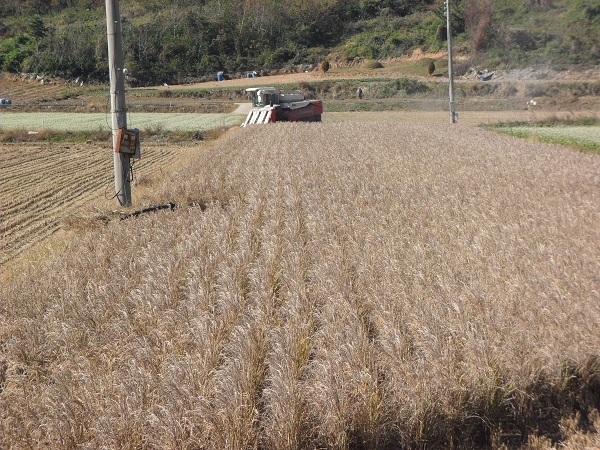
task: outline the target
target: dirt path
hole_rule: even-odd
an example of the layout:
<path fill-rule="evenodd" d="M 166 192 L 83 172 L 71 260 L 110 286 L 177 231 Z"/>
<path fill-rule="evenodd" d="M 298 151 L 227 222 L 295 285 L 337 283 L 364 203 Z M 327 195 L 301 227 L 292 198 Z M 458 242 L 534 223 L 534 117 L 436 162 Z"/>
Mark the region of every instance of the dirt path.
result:
<path fill-rule="evenodd" d="M 424 56 L 419 59 L 411 58 L 393 60 L 384 62 L 383 67 L 378 69 L 368 69 L 359 65 L 335 68 L 327 72 L 315 70 L 305 72 L 278 74 L 255 78 L 239 78 L 227 80 L 182 85 L 166 86 L 158 86 L 155 88 L 161 90 L 176 89 L 190 89 L 237 88 L 291 84 L 341 80 L 356 80 L 372 78 L 402 78 L 407 77 L 424 81 L 446 83 L 448 78 L 439 74 L 433 77 L 427 76 L 427 68 L 424 60 L 422 70 L 414 66 L 415 62 L 426 58 Z M 578 71 L 568 70 L 559 71 L 547 66 L 547 68 L 533 68 L 502 70 L 489 69 L 489 72 L 495 71 L 492 81 L 504 83 L 534 83 L 545 84 L 553 82 L 562 83 L 577 82 L 591 82 L 600 81 L 600 69 L 595 68 Z M 465 77 L 456 75 L 455 79 L 456 83 L 467 82 L 481 82 L 475 73 Z M 446 69 L 440 62 L 438 70 L 442 72 Z M 412 63 L 412 67 L 407 68 L 407 63 Z"/>
<path fill-rule="evenodd" d="M 237 103 L 235 104 L 239 106 L 234 110 L 233 114 L 242 114 L 247 115 L 250 111 L 252 107 L 252 103 Z"/>

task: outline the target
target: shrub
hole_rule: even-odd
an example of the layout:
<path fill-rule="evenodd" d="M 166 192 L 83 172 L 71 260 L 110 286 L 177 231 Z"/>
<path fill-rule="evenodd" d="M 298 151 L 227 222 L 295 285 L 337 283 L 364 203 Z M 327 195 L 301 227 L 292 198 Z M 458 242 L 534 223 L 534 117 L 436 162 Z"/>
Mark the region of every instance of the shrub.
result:
<path fill-rule="evenodd" d="M 299 84 L 299 88 L 306 92 L 315 92 L 315 88 L 305 81 L 301 81 Z"/>
<path fill-rule="evenodd" d="M 412 95 L 429 91 L 429 87 L 426 84 L 413 79 L 407 78 L 401 78 L 394 81 L 392 85 L 395 89 L 399 91 L 404 91 L 408 95 Z"/>
<path fill-rule="evenodd" d="M 366 60 L 360 65 L 364 68 L 369 69 L 376 69 L 383 68 L 383 66 L 379 61 L 375 60 Z"/>
<path fill-rule="evenodd" d="M 434 61 L 430 61 L 428 65 L 428 73 L 430 76 L 435 72 L 436 68 Z"/>

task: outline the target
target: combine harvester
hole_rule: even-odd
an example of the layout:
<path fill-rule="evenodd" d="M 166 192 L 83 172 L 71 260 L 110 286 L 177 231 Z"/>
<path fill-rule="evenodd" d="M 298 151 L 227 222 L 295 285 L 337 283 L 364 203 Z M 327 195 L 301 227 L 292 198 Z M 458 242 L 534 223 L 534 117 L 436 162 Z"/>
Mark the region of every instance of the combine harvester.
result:
<path fill-rule="evenodd" d="M 272 123 L 280 121 L 321 121 L 321 115 L 323 111 L 322 100 L 306 100 L 301 90 L 282 90 L 271 87 L 261 87 L 259 88 L 250 88 L 245 90 L 251 95 L 252 101 L 252 109 L 249 113 L 242 127 L 253 124 L 261 124 Z"/>

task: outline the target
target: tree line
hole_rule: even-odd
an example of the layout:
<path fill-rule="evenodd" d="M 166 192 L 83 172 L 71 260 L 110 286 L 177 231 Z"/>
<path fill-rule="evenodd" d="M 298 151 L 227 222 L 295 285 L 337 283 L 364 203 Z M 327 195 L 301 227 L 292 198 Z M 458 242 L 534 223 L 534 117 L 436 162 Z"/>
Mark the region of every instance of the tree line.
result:
<path fill-rule="evenodd" d="M 124 52 L 129 73 L 139 84 L 169 83 L 220 71 L 239 71 L 281 67 L 285 65 L 321 61 L 331 48 L 341 43 L 357 22 L 384 15 L 391 17 L 407 16 L 431 6 L 436 0 L 175 0 L 167 4 L 157 0 L 121 0 Z M 10 72 L 40 72 L 65 77 L 82 77 L 95 80 L 105 80 L 108 72 L 104 0 L 5 0 L 0 7 L 0 17 L 5 19 L 0 31 L 4 38 L 0 43 L 0 69 Z"/>
<path fill-rule="evenodd" d="M 319 64 L 334 50 L 346 58 L 382 59 L 408 53 L 417 46 L 426 50 L 444 49 L 446 36 L 443 0 L 169 0 L 120 0 L 126 64 L 132 81 L 140 85 L 184 82 L 215 75 L 217 71 L 236 72 L 273 69 L 295 64 Z M 600 18 L 598 0 L 451 0 L 452 30 L 458 46 L 474 55 L 483 55 L 494 64 L 563 64 L 600 64 Z M 14 73 L 25 72 L 96 81 L 108 81 L 105 0 L 1 0 L 0 5 L 0 70 Z"/>

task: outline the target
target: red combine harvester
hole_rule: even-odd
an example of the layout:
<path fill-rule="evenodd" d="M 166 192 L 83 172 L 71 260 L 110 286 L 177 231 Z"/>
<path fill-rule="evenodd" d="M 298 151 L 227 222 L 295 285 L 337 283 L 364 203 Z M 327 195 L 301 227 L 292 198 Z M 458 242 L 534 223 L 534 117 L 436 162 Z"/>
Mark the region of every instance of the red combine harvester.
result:
<path fill-rule="evenodd" d="M 282 90 L 271 87 L 261 87 L 259 88 L 250 88 L 245 90 L 252 96 L 252 109 L 249 113 L 242 127 L 253 124 L 263 124 L 281 121 L 321 121 L 321 115 L 323 111 L 322 100 L 305 100 L 304 93 L 300 90 Z"/>

